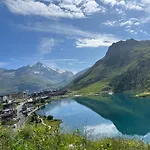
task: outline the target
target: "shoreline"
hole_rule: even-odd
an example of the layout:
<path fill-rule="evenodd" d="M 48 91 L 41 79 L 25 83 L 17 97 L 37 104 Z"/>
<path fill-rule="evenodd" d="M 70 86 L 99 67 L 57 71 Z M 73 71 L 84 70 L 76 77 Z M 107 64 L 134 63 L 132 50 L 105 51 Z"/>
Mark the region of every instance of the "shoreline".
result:
<path fill-rule="evenodd" d="M 138 98 L 139 97 L 144 97 L 142 98 L 146 97 L 150 97 L 150 92 L 145 92 L 143 93 L 134 95 Z"/>

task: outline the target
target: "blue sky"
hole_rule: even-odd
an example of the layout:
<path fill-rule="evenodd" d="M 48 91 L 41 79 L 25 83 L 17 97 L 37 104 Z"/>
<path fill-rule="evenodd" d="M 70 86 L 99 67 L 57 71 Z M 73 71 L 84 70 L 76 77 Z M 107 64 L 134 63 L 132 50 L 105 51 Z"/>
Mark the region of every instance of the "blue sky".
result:
<path fill-rule="evenodd" d="M 1 0 L 0 3 L 0 67 L 5 68 L 17 68 L 24 65 L 33 64 L 40 61 L 51 67 L 56 68 L 69 70 L 76 72 L 91 66 L 98 60 L 104 56 L 109 46 L 114 42 L 131 38 L 134 38 L 138 40 L 148 40 L 150 36 L 149 30 L 150 14 L 150 0 Z"/>

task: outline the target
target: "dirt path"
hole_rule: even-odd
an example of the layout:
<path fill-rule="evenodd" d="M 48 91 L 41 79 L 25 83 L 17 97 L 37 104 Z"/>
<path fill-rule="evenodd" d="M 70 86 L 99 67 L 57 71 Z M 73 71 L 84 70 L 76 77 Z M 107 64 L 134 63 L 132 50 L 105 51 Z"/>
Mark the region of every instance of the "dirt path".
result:
<path fill-rule="evenodd" d="M 43 119 L 38 116 L 38 119 L 40 119 L 42 124 L 45 126 L 47 126 L 50 130 L 52 127 L 44 123 Z"/>

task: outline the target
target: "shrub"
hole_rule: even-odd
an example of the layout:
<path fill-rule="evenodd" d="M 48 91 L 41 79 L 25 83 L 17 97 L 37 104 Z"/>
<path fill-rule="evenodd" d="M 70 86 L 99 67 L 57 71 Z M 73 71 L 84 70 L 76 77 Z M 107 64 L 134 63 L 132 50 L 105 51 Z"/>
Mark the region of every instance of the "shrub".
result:
<path fill-rule="evenodd" d="M 53 116 L 49 115 L 48 117 L 47 115 L 47 120 L 52 120 L 53 118 Z"/>

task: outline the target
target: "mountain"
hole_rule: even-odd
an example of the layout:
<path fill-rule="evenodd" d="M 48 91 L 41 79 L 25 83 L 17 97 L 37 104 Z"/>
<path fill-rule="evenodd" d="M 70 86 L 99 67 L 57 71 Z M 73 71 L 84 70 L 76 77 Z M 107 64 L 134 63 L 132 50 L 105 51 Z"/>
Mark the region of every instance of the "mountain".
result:
<path fill-rule="evenodd" d="M 30 65 L 19 68 L 15 70 L 0 69 L 0 94 L 7 93 L 15 92 L 26 91 L 32 92 L 47 89 L 53 89 L 58 88 L 64 86 L 70 82 L 73 77 L 73 73 L 69 71 L 62 71 L 58 69 L 54 69 L 50 68 L 39 62 L 34 65 L 30 66 Z"/>
<path fill-rule="evenodd" d="M 82 75 L 83 74 L 88 71 L 89 68 L 85 69 L 81 71 L 76 73 L 73 78 L 75 79 Z"/>
<path fill-rule="evenodd" d="M 98 61 L 86 72 L 82 75 L 77 78 L 72 82 L 68 86 L 70 89 L 78 91 L 82 93 L 95 93 L 103 91 L 108 91 L 113 90 L 114 92 L 137 91 L 146 91 L 150 90 L 150 41 L 139 41 L 132 39 L 131 39 L 124 41 L 120 41 L 116 43 L 114 43 L 109 47 L 105 57 Z"/>

